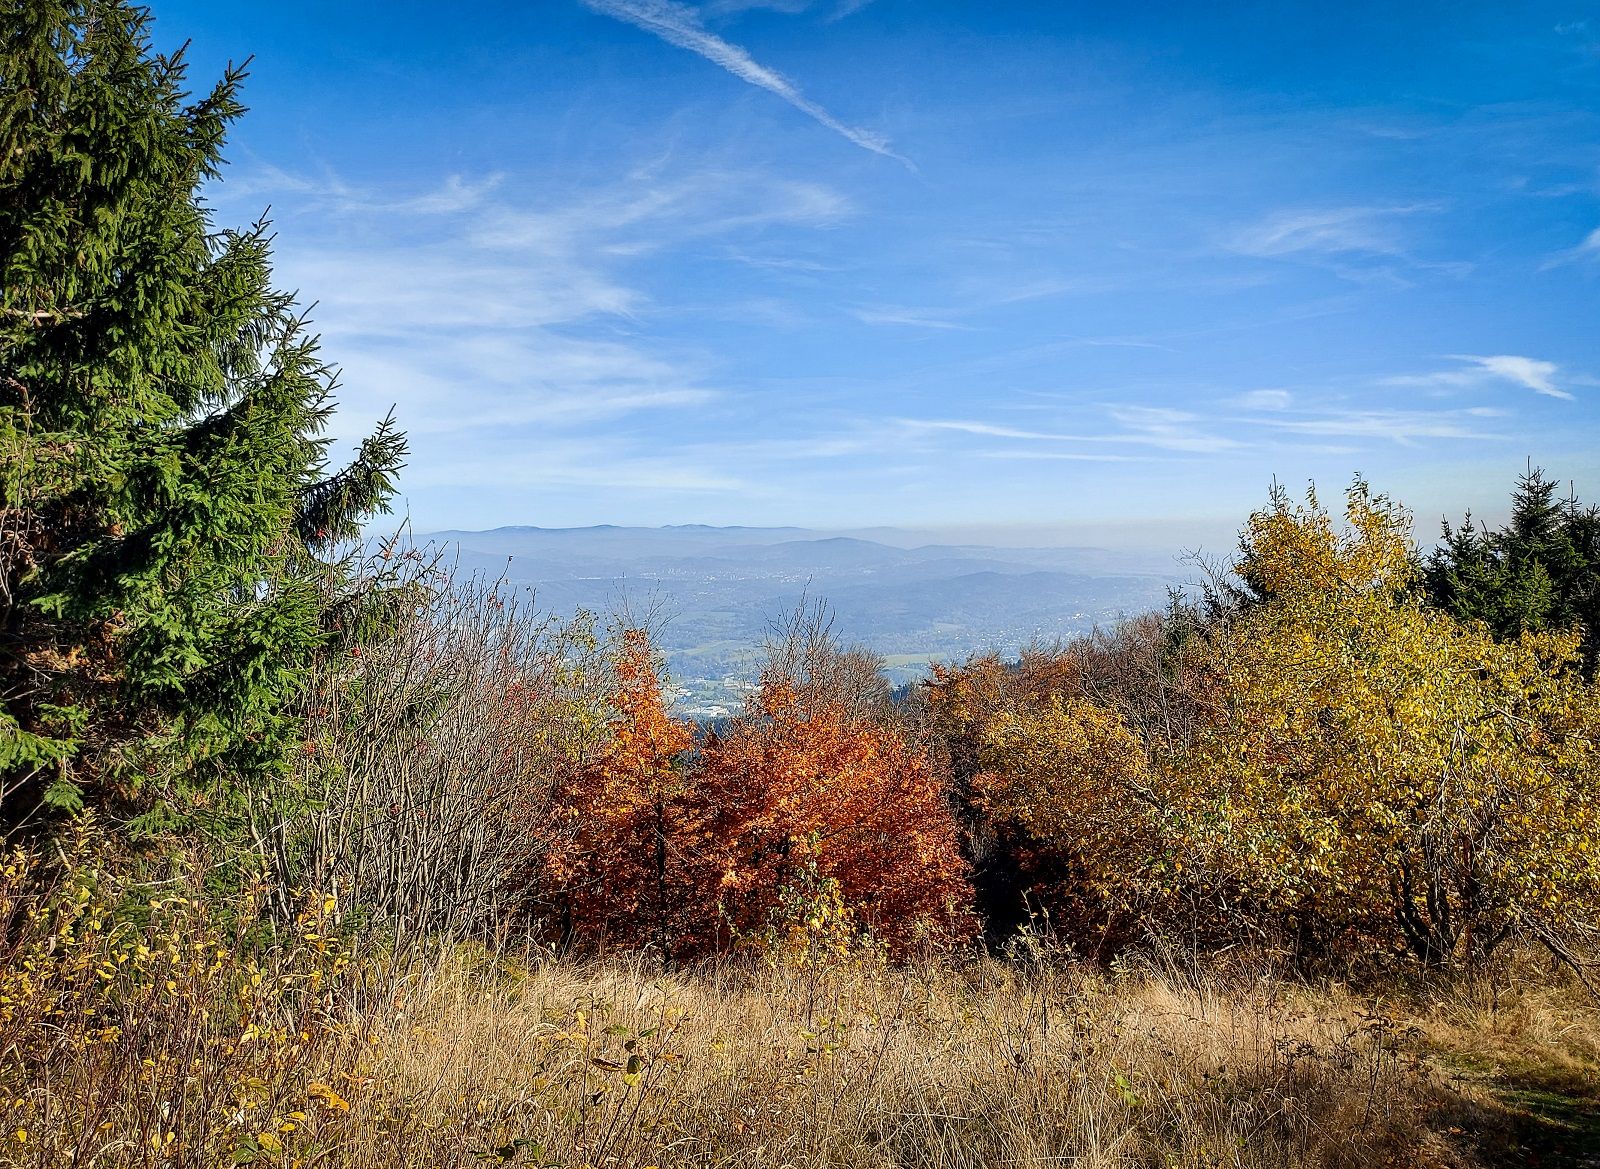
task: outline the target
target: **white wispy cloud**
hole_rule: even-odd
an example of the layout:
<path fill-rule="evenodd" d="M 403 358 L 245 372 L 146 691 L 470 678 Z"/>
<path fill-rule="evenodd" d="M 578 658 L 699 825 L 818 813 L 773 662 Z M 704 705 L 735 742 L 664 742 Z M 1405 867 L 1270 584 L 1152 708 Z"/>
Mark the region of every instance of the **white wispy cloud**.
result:
<path fill-rule="evenodd" d="M 399 211 L 411 211 L 423 214 L 446 214 L 464 211 L 481 205 L 489 194 L 502 183 L 503 175 L 491 175 L 476 183 L 467 181 L 458 175 L 451 175 L 436 189 L 404 201 L 391 209 Z"/>
<path fill-rule="evenodd" d="M 809 274 L 827 272 L 833 270 L 829 266 L 819 262 L 798 258 L 757 256 L 730 251 L 727 258 L 754 268 L 804 273 Z"/>
<path fill-rule="evenodd" d="M 593 423 L 610 422 L 647 411 L 700 406 L 714 399 L 716 391 L 700 383 L 700 372 L 690 362 L 667 360 L 629 345 L 586 339 L 570 339 L 546 330 L 480 331 L 459 344 L 428 329 L 409 342 L 337 329 L 329 333 L 340 349 L 346 383 L 365 396 L 385 396 L 404 405 L 407 429 L 417 436 L 434 436 L 443 444 L 467 443 L 497 431 L 540 429 L 570 431 Z"/>
<path fill-rule="evenodd" d="M 1574 401 L 1574 395 L 1558 386 L 1556 379 L 1562 372 L 1560 366 L 1550 361 L 1516 355 L 1449 355 L 1451 360 L 1467 363 L 1464 367 L 1413 375 L 1399 375 L 1382 379 L 1380 384 L 1445 389 L 1474 387 L 1496 380 L 1507 381 L 1546 396 Z M 1568 381 L 1576 382 L 1584 379 L 1567 376 Z"/>
<path fill-rule="evenodd" d="M 1234 404 L 1247 409 L 1280 411 L 1288 409 L 1294 400 L 1288 391 L 1271 389 L 1246 392 L 1233 399 Z"/>
<path fill-rule="evenodd" d="M 1159 457 L 1152 455 L 1124 455 L 1096 453 L 1007 449 L 1003 450 L 985 450 L 976 452 L 977 457 L 1007 460 L 1025 460 L 1087 462 L 1125 462 L 1146 461 Z"/>
<path fill-rule="evenodd" d="M 519 441 L 514 447 L 486 442 L 454 459 L 433 462 L 408 472 L 408 487 L 439 487 L 499 490 L 510 488 L 535 491 L 565 488 L 717 494 L 751 490 L 751 483 L 710 465 L 690 452 L 642 453 L 625 441 L 591 436 L 563 436 L 554 441 Z"/>
<path fill-rule="evenodd" d="M 742 467 L 768 467 L 777 463 L 811 463 L 870 455 L 880 455 L 901 436 L 897 428 L 881 426 L 871 419 L 834 420 L 834 426 L 817 434 L 798 437 L 761 437 L 737 439 L 722 438 L 692 444 L 684 448 L 708 464 L 725 464 Z"/>
<path fill-rule="evenodd" d="M 1470 387 L 1481 385 L 1487 380 L 1486 371 L 1478 367 L 1436 371 L 1424 374 L 1394 375 L 1378 379 L 1378 385 L 1404 387 L 1431 388 L 1440 390 Z"/>
<path fill-rule="evenodd" d="M 707 168 L 697 171 L 644 170 L 564 197 L 541 199 L 492 178 L 451 177 L 423 191 L 356 190 L 335 176 L 301 177 L 263 170 L 215 192 L 236 199 L 272 195 L 290 229 L 279 233 L 279 281 L 318 300 L 313 320 L 342 369 L 337 437 L 349 441 L 394 403 L 412 439 L 414 455 L 406 489 L 554 489 L 712 493 L 749 490 L 737 465 L 683 449 L 662 453 L 661 429 L 728 406 L 717 357 L 695 346 L 665 340 L 650 327 L 658 306 L 642 282 L 639 258 L 708 240 L 744 247 L 776 228 L 825 229 L 852 213 L 848 202 L 827 186 L 751 171 Z M 686 420 L 665 424 L 663 413 Z"/>
<path fill-rule="evenodd" d="M 1592 231 L 1575 247 L 1556 253 L 1540 266 L 1541 271 L 1572 263 L 1590 261 L 1600 261 L 1600 227 Z"/>
<path fill-rule="evenodd" d="M 1032 431 L 994 425 L 975 421 L 900 419 L 900 424 L 913 430 L 936 431 L 950 431 L 982 436 L 1034 440 L 1057 441 L 1096 441 L 1095 436 L 1086 436 Z"/>
<path fill-rule="evenodd" d="M 854 314 L 862 323 L 874 325 L 896 325 L 951 330 L 970 330 L 972 326 L 951 321 L 938 310 L 925 310 L 892 306 L 859 307 Z"/>
<path fill-rule="evenodd" d="M 1403 445 L 1412 445 L 1419 439 L 1493 439 L 1499 436 L 1474 429 L 1464 418 L 1469 412 L 1437 412 L 1386 410 L 1337 410 L 1316 417 L 1286 418 L 1271 416 L 1256 416 L 1241 420 L 1251 424 L 1270 428 L 1279 432 L 1329 437 L 1339 436 L 1383 439 Z"/>
<path fill-rule="evenodd" d="M 1462 355 L 1457 359 L 1476 363 L 1492 375 L 1517 383 L 1537 393 L 1567 400 L 1574 400 L 1574 395 L 1557 387 L 1552 380 L 1560 369 L 1555 363 L 1517 355 L 1475 356 Z"/>
<path fill-rule="evenodd" d="M 1418 255 L 1411 246 L 1405 224 L 1409 217 L 1444 210 L 1440 204 L 1420 203 L 1396 206 L 1349 206 L 1281 211 L 1233 233 L 1224 244 L 1233 253 L 1267 259 L 1292 260 L 1324 267 L 1348 280 L 1405 287 L 1408 283 L 1405 272 L 1424 271 L 1460 276 L 1472 271 L 1471 263 L 1433 260 Z"/>
<path fill-rule="evenodd" d="M 745 49 L 726 41 L 705 29 L 695 9 L 666 0 L 584 0 L 587 6 L 600 13 L 630 23 L 674 45 L 700 55 L 745 82 L 771 92 L 827 128 L 864 149 L 895 160 L 915 171 L 911 161 L 890 148 L 889 139 L 878 132 L 846 125 L 804 94 L 798 86 L 780 73 L 756 61 Z"/>
<path fill-rule="evenodd" d="M 847 198 L 821 183 L 710 170 L 670 181 L 636 180 L 597 192 L 554 208 L 532 208 L 505 203 L 486 207 L 471 223 L 472 242 L 489 249 L 514 248 L 551 252 L 564 250 L 574 241 L 599 243 L 607 256 L 634 257 L 689 240 L 723 236 L 780 224 L 816 227 L 830 226 L 848 217 L 853 209 Z"/>
<path fill-rule="evenodd" d="M 1408 255 L 1395 220 L 1402 217 L 1438 209 L 1430 203 L 1394 207 L 1354 206 L 1281 212 L 1235 234 L 1231 242 L 1233 249 L 1248 255 L 1275 257 L 1305 252 L 1331 254 L 1351 252 L 1393 256 Z"/>
<path fill-rule="evenodd" d="M 1111 409 L 1111 416 L 1129 430 L 1122 440 L 1146 443 L 1163 449 L 1196 453 L 1213 453 L 1237 448 L 1244 444 L 1236 440 L 1217 435 L 1208 430 L 1200 416 L 1184 411 L 1164 408 L 1124 405 Z"/>
<path fill-rule="evenodd" d="M 1167 450 L 1189 452 L 1214 452 L 1236 448 L 1242 444 L 1234 440 L 1214 434 L 1205 429 L 1199 416 L 1182 411 L 1131 405 L 1110 407 L 1109 416 L 1124 427 L 1120 431 L 1086 434 L 1030 430 L 969 420 L 898 419 L 899 424 L 911 431 L 964 433 L 975 436 L 1047 443 L 1081 443 L 1150 446 Z"/>
<path fill-rule="evenodd" d="M 483 204 L 491 192 L 500 186 L 505 176 L 493 173 L 473 182 L 460 175 L 449 175 L 434 187 L 422 191 L 383 195 L 355 186 L 330 168 L 317 173 L 292 172 L 271 164 L 258 161 L 237 170 L 231 170 L 208 186 L 206 195 L 218 202 L 235 205 L 264 197 L 270 199 L 290 196 L 301 210 L 313 206 L 336 214 L 359 212 L 430 215 L 463 212 Z"/>
<path fill-rule="evenodd" d="M 837 21 L 849 16 L 871 4 L 874 0 L 841 0 L 829 17 L 829 21 Z"/>
<path fill-rule="evenodd" d="M 717 17 L 735 14 L 751 10 L 767 10 L 789 15 L 799 14 L 809 8 L 812 0 L 711 0 L 703 6 L 703 10 L 713 17 Z"/>

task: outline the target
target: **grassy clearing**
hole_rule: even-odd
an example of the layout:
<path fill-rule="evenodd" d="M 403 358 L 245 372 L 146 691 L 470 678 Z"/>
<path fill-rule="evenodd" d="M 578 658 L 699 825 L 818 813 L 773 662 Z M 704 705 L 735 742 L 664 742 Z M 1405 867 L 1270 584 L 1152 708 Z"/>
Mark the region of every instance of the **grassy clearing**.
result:
<path fill-rule="evenodd" d="M 1487 983 L 1413 988 L 1399 999 L 1288 979 L 1265 956 L 1234 954 L 1205 968 L 1185 960 L 1135 962 L 1110 971 L 1047 953 L 1010 961 L 969 954 L 890 966 L 879 952 L 816 936 L 772 954 L 665 972 L 647 956 L 586 961 L 457 945 L 407 956 L 352 950 L 329 898 L 311 898 L 292 926 L 264 939 L 254 901 L 224 919 L 202 898 L 170 893 L 141 902 L 96 886 L 88 867 L 45 889 L 19 853 L 0 873 L 0 1164 L 195 1168 L 234 1165 L 406 1167 L 508 1164 L 569 1167 L 994 1166 L 1467 1166 L 1595 1164 L 1600 1092 L 1600 1009 L 1574 984 L 1522 954 Z"/>
<path fill-rule="evenodd" d="M 1430 1065 L 1440 1088 L 1434 1102 L 1435 1130 L 1446 1153 L 1462 1164 L 1563 1166 L 1600 1165 L 1600 1011 L 1592 999 L 1531 956 L 1524 956 L 1504 986 L 1472 986 L 1431 1001 L 1412 1025 L 1420 1030 L 1416 1046 Z"/>
<path fill-rule="evenodd" d="M 0 1073 L 8 1100 L 0 1160 L 18 1165 L 552 1166 L 1150 1166 L 1577 1165 L 1593 1163 L 1600 1011 L 1528 960 L 1498 993 L 1469 986 L 1399 1002 L 1280 978 L 1265 961 L 1240 959 L 1202 973 L 1153 962 L 1113 972 L 1064 961 L 1012 963 L 977 957 L 890 968 L 869 953 L 806 952 L 785 963 L 733 962 L 665 974 L 644 959 L 576 962 L 528 952 L 513 959 L 461 947 L 405 962 L 346 953 L 313 905 L 289 943 L 249 956 L 248 940 L 209 921 L 202 906 L 170 899 L 135 931 L 83 904 L 70 917 L 14 914 Z"/>

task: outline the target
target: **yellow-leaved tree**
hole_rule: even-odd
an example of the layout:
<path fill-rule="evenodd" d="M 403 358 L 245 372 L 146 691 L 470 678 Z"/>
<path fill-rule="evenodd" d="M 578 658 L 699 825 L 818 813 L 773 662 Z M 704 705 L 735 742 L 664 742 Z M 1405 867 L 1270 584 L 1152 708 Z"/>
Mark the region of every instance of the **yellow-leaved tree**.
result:
<path fill-rule="evenodd" d="M 1600 794 L 1595 791 L 1597 701 L 1576 670 L 1577 633 L 1541 634 L 1498 643 L 1482 625 L 1465 625 L 1421 602 L 1408 513 L 1358 480 L 1348 492 L 1342 530 L 1310 491 L 1303 506 L 1276 489 L 1269 507 L 1253 515 L 1242 539 L 1240 606 L 1187 647 L 1209 711 L 1192 743 L 1171 760 L 1165 789 L 1187 852 L 1262 908 L 1357 928 L 1368 942 L 1389 941 L 1433 966 L 1482 957 L 1519 926 L 1555 945 L 1571 930 L 1595 924 L 1600 903 Z"/>
<path fill-rule="evenodd" d="M 1161 850 L 1158 813 L 1164 809 L 1145 746 L 1114 711 L 1081 697 L 1054 694 L 1041 704 L 998 712 L 982 732 L 980 759 L 985 769 L 974 778 L 973 787 L 985 810 L 999 821 L 1019 826 L 1032 838 L 1070 848 L 1078 864 L 1080 879 L 1093 886 L 1095 895 L 1126 906 L 1139 897 L 1141 878 Z"/>

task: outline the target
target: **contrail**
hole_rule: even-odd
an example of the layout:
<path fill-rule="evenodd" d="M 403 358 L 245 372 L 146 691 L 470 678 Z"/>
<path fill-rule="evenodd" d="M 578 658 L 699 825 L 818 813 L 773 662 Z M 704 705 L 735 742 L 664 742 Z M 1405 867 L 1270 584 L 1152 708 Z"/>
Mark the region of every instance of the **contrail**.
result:
<path fill-rule="evenodd" d="M 744 81 L 772 92 L 819 123 L 865 149 L 900 162 L 912 170 L 916 169 L 910 160 L 891 150 L 886 136 L 842 124 L 822 107 L 806 98 L 797 86 L 779 73 L 758 63 L 743 49 L 708 32 L 702 27 L 695 10 L 669 0 L 583 0 L 587 6 L 598 12 L 633 24 L 676 46 L 695 52 Z"/>

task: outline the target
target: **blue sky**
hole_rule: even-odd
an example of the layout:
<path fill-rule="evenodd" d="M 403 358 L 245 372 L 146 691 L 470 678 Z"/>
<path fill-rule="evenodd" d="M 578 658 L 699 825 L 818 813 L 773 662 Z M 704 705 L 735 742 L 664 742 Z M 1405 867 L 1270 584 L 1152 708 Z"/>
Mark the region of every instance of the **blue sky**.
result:
<path fill-rule="evenodd" d="M 271 205 L 281 280 L 307 300 L 342 377 L 340 436 L 351 438 L 394 404 L 413 441 L 404 501 L 419 528 L 589 524 L 1042 525 L 1107 537 L 1221 531 L 1262 501 L 1271 478 L 1335 491 L 1358 471 L 1413 506 L 1429 533 L 1441 511 L 1496 511 L 1528 456 L 1600 499 L 1600 3 L 935 3 L 931 0 L 541 1 L 511 6 L 163 0 L 155 7 L 158 44 L 189 40 L 197 85 L 232 58 L 255 57 L 226 178 L 209 192 L 222 222 L 246 222 Z"/>

